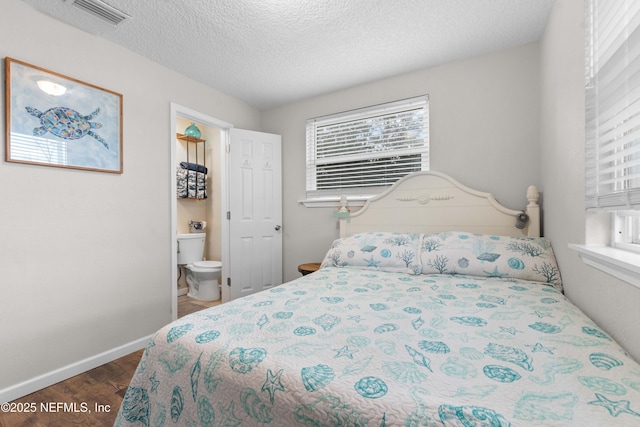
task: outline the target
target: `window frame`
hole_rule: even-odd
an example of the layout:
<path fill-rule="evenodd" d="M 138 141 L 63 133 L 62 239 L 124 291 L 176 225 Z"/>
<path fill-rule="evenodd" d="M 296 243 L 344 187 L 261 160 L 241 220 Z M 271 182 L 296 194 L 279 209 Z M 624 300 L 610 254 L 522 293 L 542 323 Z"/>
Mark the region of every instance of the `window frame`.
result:
<path fill-rule="evenodd" d="M 639 85 L 629 85 L 635 72 L 640 70 L 637 46 L 632 42 L 640 37 L 640 3 L 616 3 L 614 8 L 607 2 L 608 9 L 598 9 L 598 0 L 586 0 L 585 5 L 586 30 L 585 45 L 586 54 L 585 73 L 585 129 L 586 133 L 585 162 L 585 210 L 588 216 L 598 212 L 608 212 L 610 224 L 610 240 L 601 244 L 569 244 L 569 248 L 578 252 L 585 263 L 640 289 L 640 244 L 627 241 L 633 233 L 640 242 L 640 186 L 638 164 L 640 133 L 633 124 L 640 116 L 638 108 L 629 108 L 640 101 Z M 596 238 L 597 230 L 591 229 L 587 220 L 587 241 Z M 605 40 L 601 47 L 598 43 L 598 36 Z M 598 20 L 600 12 L 605 19 Z M 629 102 L 629 93 L 634 95 Z M 626 49 L 631 44 L 633 49 Z"/>
<path fill-rule="evenodd" d="M 407 139 L 411 148 L 400 148 L 396 142 L 388 151 L 386 145 L 379 152 L 385 150 L 384 155 L 376 156 L 374 151 L 351 149 L 347 154 L 349 160 L 359 164 L 353 168 L 362 176 L 364 167 L 362 163 L 369 159 L 377 161 L 382 165 L 392 163 L 394 157 L 405 156 L 414 156 L 411 165 L 415 170 L 429 170 L 429 98 L 427 94 L 414 97 L 308 119 L 306 123 L 306 156 L 305 171 L 306 175 L 305 200 L 300 201 L 306 206 L 334 206 L 345 195 L 351 206 L 362 205 L 368 199 L 386 190 L 396 181 L 411 172 L 401 173 L 391 182 L 385 185 L 371 185 L 334 188 L 318 189 L 318 168 L 331 163 L 342 163 L 338 160 L 346 155 L 342 154 L 322 158 L 318 156 L 319 146 L 325 149 L 329 143 L 317 140 L 318 130 L 326 126 L 335 126 L 339 127 L 358 122 L 368 130 L 362 133 L 369 135 L 375 133 L 369 129 L 374 128 L 371 118 L 392 117 L 405 113 L 409 115 L 411 111 L 421 110 L 422 124 L 417 127 L 409 127 L 411 133 L 419 132 L 422 140 L 416 145 L 416 139 Z M 347 144 L 358 142 L 357 137 L 353 137 Z M 387 175 L 379 176 L 379 180 L 387 180 Z M 398 163 L 400 169 L 406 163 Z M 341 176 L 336 172 L 336 181 Z M 419 160 L 415 159 L 415 155 L 420 155 Z"/>

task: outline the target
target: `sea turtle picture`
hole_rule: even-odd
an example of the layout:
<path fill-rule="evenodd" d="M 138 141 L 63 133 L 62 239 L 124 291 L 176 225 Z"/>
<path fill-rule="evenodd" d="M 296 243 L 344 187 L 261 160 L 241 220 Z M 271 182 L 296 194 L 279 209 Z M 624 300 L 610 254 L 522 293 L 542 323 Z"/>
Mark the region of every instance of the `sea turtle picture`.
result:
<path fill-rule="evenodd" d="M 86 116 L 72 109 L 64 107 L 54 107 L 42 112 L 34 108 L 27 106 L 26 109 L 28 113 L 35 117 L 39 118 L 42 126 L 33 129 L 33 134 L 39 136 L 49 132 L 56 136 L 64 139 L 73 140 L 79 139 L 89 134 L 102 144 L 105 148 L 109 149 L 107 143 L 98 135 L 91 130 L 103 127 L 101 123 L 91 122 L 92 119 L 99 114 L 100 109 L 98 108 L 90 114 Z"/>

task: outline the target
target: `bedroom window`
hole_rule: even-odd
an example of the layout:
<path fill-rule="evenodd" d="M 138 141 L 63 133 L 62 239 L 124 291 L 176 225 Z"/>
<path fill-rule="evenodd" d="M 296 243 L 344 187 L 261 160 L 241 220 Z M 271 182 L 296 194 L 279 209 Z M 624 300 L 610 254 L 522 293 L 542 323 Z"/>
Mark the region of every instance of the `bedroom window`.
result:
<path fill-rule="evenodd" d="M 638 219 L 640 202 L 640 1 L 613 2 L 602 0 L 587 0 L 587 18 L 586 113 L 586 210 L 591 211 L 609 211 L 618 213 L 612 215 L 614 222 L 614 245 L 627 248 L 631 245 L 639 245 L 638 232 Z"/>
<path fill-rule="evenodd" d="M 341 195 L 346 195 L 350 201 L 366 199 L 382 191 L 402 177 L 412 172 L 429 169 L 428 95 L 315 118 L 307 120 L 306 131 L 306 158 L 307 181 L 306 191 L 307 201 L 337 201 Z"/>
<path fill-rule="evenodd" d="M 586 88 L 585 92 L 586 140 L 585 164 L 586 192 L 585 199 L 587 212 L 609 212 L 611 219 L 611 233 L 610 246 L 591 244 L 584 245 L 570 244 L 569 247 L 579 252 L 585 263 L 640 288 L 640 159 L 640 1 L 585 0 L 586 32 Z M 596 214 L 587 221 L 587 240 L 599 241 L 600 227 L 605 226 Z"/>

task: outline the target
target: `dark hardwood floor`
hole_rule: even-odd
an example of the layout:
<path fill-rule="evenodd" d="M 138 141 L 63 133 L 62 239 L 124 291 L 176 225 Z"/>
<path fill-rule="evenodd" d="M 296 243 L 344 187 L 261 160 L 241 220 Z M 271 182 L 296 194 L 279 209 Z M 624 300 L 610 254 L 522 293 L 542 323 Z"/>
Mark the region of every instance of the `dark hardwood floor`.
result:
<path fill-rule="evenodd" d="M 140 350 L 116 360 L 21 398 L 8 403 L 8 409 L 20 410 L 20 412 L 5 412 L 5 404 L 0 412 L 0 427 L 52 427 L 91 426 L 113 426 L 118 411 L 127 388 L 144 350 Z M 181 295 L 178 300 L 178 317 L 219 304 L 220 301 L 207 302 L 194 300 Z"/>

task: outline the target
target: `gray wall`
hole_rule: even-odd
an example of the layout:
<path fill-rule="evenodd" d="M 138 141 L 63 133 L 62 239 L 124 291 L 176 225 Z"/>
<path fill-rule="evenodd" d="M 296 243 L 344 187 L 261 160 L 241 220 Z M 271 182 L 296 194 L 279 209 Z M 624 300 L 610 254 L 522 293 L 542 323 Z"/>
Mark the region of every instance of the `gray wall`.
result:
<path fill-rule="evenodd" d="M 104 40 L 78 30 L 39 13 L 19 0 L 3 0 L 0 16 L 0 57 L 11 57 L 121 93 L 124 97 L 124 173 L 120 175 L 4 162 L 0 162 L 0 186 L 3 190 L 0 210 L 0 255 L 2 292 L 0 296 L 0 390 L 113 349 L 148 335 L 170 321 L 171 289 L 175 282 L 171 275 L 170 175 L 176 171 L 170 163 L 170 151 L 175 139 L 171 134 L 170 102 L 174 102 L 243 128 L 259 130 L 261 112 L 213 89 L 197 83 Z M 0 123 L 0 134 L 6 134 L 3 119 Z"/>
<path fill-rule="evenodd" d="M 584 210 L 584 122 L 584 8 L 582 0 L 557 0 L 541 42 L 541 135 L 540 144 L 541 150 L 540 175 L 545 191 L 545 207 L 544 214 L 545 234 L 550 237 L 559 263 L 567 297 L 617 340 L 636 360 L 640 360 L 640 341 L 637 327 L 640 323 L 640 289 L 585 265 L 576 252 L 568 248 L 569 243 L 592 243 L 594 227 L 586 228 L 587 221 L 593 224 L 595 218 L 586 218 Z"/>
<path fill-rule="evenodd" d="M 493 192 L 498 201 L 514 209 L 524 209 L 527 202 L 525 195 L 528 185 L 539 185 L 539 68 L 538 43 L 528 45 L 480 57 L 473 58 L 348 89 L 263 112 L 262 127 L 264 131 L 281 134 L 283 141 L 283 197 L 284 263 L 285 281 L 299 276 L 296 269 L 297 265 L 304 262 L 320 261 L 333 240 L 338 236 L 337 225 L 330 208 L 307 208 L 298 203 L 305 195 L 305 120 L 317 116 L 428 93 L 430 100 L 430 164 L 432 170 L 449 174 L 465 185 L 485 191 Z"/>

